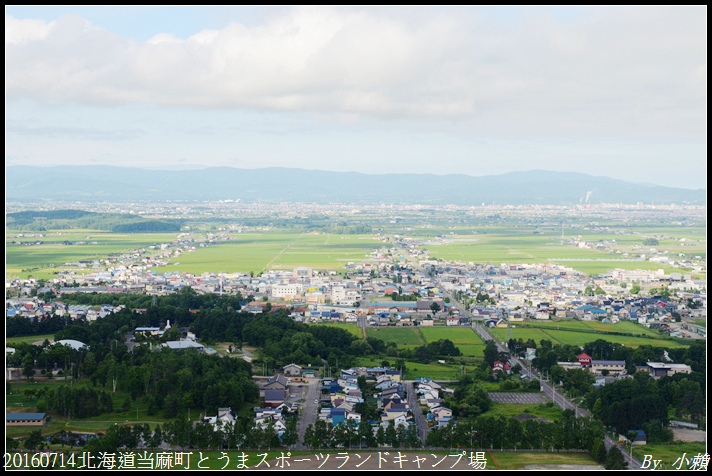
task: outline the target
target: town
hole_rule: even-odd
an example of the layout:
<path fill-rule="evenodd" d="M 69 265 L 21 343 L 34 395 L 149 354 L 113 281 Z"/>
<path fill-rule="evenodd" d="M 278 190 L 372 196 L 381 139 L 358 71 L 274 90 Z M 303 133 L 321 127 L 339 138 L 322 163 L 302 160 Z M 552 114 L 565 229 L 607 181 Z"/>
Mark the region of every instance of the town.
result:
<path fill-rule="evenodd" d="M 698 257 L 671 258 L 670 253 L 651 253 L 652 244 L 638 247 L 638 256 L 648 254 L 647 262 L 668 266 L 649 269 L 615 268 L 592 275 L 558 262 L 483 262 L 441 259 L 432 255 L 433 239 L 378 229 L 370 237 L 375 244 L 362 257 L 335 267 L 300 266 L 244 272 L 190 272 L 169 270 L 182 256 L 230 242 L 232 234 L 249 233 L 266 225 L 240 225 L 205 232 L 181 231 L 174 240 L 100 258 L 64 263 L 48 278 L 29 277 L 6 279 L 7 337 L 57 332 L 118 319 L 142 324 L 113 333 L 114 347 L 122 343 L 130 355 L 140 348 L 193 351 L 206 356 L 237 357 L 252 376 L 259 404 L 252 409 L 252 423 L 245 423 L 243 409 L 215 399 L 192 419 L 194 431 L 203 432 L 204 445 L 214 448 L 280 446 L 296 449 L 343 448 L 415 448 L 463 445 L 471 447 L 584 448 L 556 443 L 555 432 L 549 437 L 517 438 L 486 429 L 495 424 L 483 415 L 494 402 L 515 401 L 532 406 L 551 404 L 573 412 L 572 418 L 607 418 L 580 398 L 639 375 L 668 379 L 700 372 L 699 364 L 687 357 L 686 342 L 706 344 L 706 296 L 705 263 Z M 341 351 L 304 350 L 280 354 L 268 349 L 272 341 L 246 336 L 245 327 L 272 315 L 309 329 L 326 326 L 350 326 L 358 337 L 333 334 L 328 339 L 345 339 Z M 76 353 L 76 364 L 70 365 L 73 356 L 32 358 L 41 365 L 26 365 L 29 346 L 8 347 L 7 382 L 75 380 L 91 374 L 81 361 L 92 348 L 75 333 L 57 341 Z M 209 309 L 198 299 L 229 300 L 230 314 L 245 316 L 241 336 L 226 337 L 224 329 L 210 333 L 195 324 Z M 169 422 L 156 434 L 135 421 L 127 427 L 142 432 L 139 440 L 142 447 L 187 447 L 193 444 Z M 622 426 L 604 425 L 617 431 L 621 443 L 646 444 L 646 432 L 661 432 L 660 424 L 641 419 Z M 601 443 L 583 446 L 605 463 L 618 443 L 602 430 L 584 425 L 583 430 L 597 435 Z M 8 413 L 7 426 L 45 425 L 49 413 Z M 560 246 L 617 253 L 607 245 L 577 237 L 559 239 Z M 699 429 L 700 412 L 688 404 L 673 423 L 679 428 Z M 389 341 L 396 329 L 423 334 L 428 345 L 417 346 Z M 528 425 L 531 435 L 544 435 L 544 427 L 566 421 L 532 417 L 510 425 Z M 640 339 L 641 352 L 614 342 L 607 351 L 598 349 L 612 335 Z M 546 342 L 516 336 L 521 332 L 540 332 L 545 341 L 555 335 L 564 351 L 549 352 Z M 194 302 L 172 316 L 161 311 L 164 300 L 173 298 Z M 413 361 L 450 370 L 449 378 L 434 378 L 425 371 L 416 372 Z M 38 247 L 48 235 L 27 232 L 12 235 Z M 43 403 L 52 400 L 44 391 L 39 407 L 69 413 L 67 405 Z M 618 464 L 639 465 L 632 452 L 622 451 Z M 567 336 L 535 327 L 547 323 L 571 331 Z M 439 331 L 467 329 L 472 342 Z M 373 355 L 379 365 L 359 366 L 359 355 Z M 466 393 L 479 410 L 473 412 L 460 401 Z M 138 400 L 126 399 L 121 407 L 128 415 Z M 190 410 L 191 404 L 164 410 L 165 414 L 179 416 L 180 408 Z M 495 382 L 500 391 L 484 390 L 477 382 Z M 128 386 L 116 375 L 111 393 Z M 66 242 L 63 246 L 92 245 L 91 234 L 82 242 Z M 46 353 L 53 349 L 54 341 L 36 342 Z M 153 414 L 166 404 L 150 400 Z M 587 374 L 582 383 L 573 383 L 579 371 Z M 399 210 L 401 222 L 409 221 L 407 210 Z M 445 234 L 435 239 L 445 242 L 457 238 Z M 131 296 L 143 296 L 141 304 L 131 304 Z M 537 234 L 548 228 L 535 223 Z M 569 323 L 582 323 L 575 333 Z M 465 356 L 473 351 L 485 359 Z M 113 400 L 98 392 L 96 399 Z M 625 435 L 633 428 L 636 438 Z M 579 345 L 569 345 L 574 335 Z"/>

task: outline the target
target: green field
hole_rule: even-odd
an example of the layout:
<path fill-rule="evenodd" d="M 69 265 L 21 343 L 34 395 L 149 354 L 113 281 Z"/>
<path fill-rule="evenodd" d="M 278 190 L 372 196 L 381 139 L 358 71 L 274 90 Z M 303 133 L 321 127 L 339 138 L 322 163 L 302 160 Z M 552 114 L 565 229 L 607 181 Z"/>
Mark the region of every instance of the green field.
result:
<path fill-rule="evenodd" d="M 514 328 L 510 329 L 512 338 L 525 340 L 532 339 L 537 343 L 544 339 L 549 340 L 556 344 L 583 345 L 598 339 L 603 339 L 610 342 L 623 344 L 634 348 L 642 345 L 661 346 L 672 348 L 684 347 L 685 345 L 677 341 L 665 338 L 660 334 L 645 327 L 631 322 L 620 322 L 616 324 L 604 324 L 597 321 L 560 321 L 532 321 L 517 323 Z M 491 328 L 491 333 L 502 343 L 507 337 L 507 328 Z M 633 335 L 616 335 L 619 333 L 629 333 Z"/>
<path fill-rule="evenodd" d="M 701 327 L 705 327 L 706 329 L 706 319 L 695 319 L 694 322 L 697 325 Z"/>
<path fill-rule="evenodd" d="M 26 336 L 18 337 L 6 338 L 6 345 L 11 347 L 16 345 L 20 343 L 27 343 L 32 344 L 36 342 L 42 342 L 46 339 L 51 342 L 55 341 L 54 340 L 54 334 L 45 334 L 47 335 Z"/>
<path fill-rule="evenodd" d="M 425 339 L 428 343 L 443 339 L 449 339 L 457 346 L 463 344 L 478 345 L 484 345 L 484 341 L 479 336 L 472 328 L 468 327 L 419 327 L 419 329 Z"/>
<path fill-rule="evenodd" d="M 117 255 L 158 244 L 170 242 L 176 239 L 176 233 L 150 234 L 121 234 L 90 230 L 64 230 L 52 232 L 46 232 L 43 238 L 16 238 L 17 231 L 6 231 L 6 279 L 25 278 L 31 275 L 39 279 L 46 279 L 54 276 L 55 272 L 65 268 L 65 263 L 83 260 L 99 260 L 104 259 L 111 255 Z M 35 242 L 39 240 L 44 243 L 40 245 L 16 245 L 11 243 L 16 241 L 27 242 Z M 65 245 L 65 241 L 74 243 L 82 241 L 88 244 L 79 244 Z M 91 271 L 91 267 L 85 271 Z"/>
<path fill-rule="evenodd" d="M 529 414 L 536 418 L 545 418 L 552 421 L 560 419 L 564 410 L 556 405 L 548 405 L 547 403 L 533 404 L 526 404 L 504 403 L 492 402 L 492 405 L 486 414 L 489 415 L 503 415 L 509 417 L 513 417 L 522 414 Z"/>
<path fill-rule="evenodd" d="M 487 452 L 498 470 L 517 470 L 522 469 L 528 465 L 534 465 L 538 466 L 547 465 L 551 465 L 553 470 L 562 470 L 557 465 L 575 465 L 588 466 L 593 465 L 602 467 L 592 457 L 589 453 L 564 453 L 534 452 L 530 453 L 522 452 L 497 452 L 489 451 Z M 565 468 L 570 471 L 577 471 L 574 468 Z"/>
<path fill-rule="evenodd" d="M 433 258 L 440 258 L 448 261 L 506 263 L 554 263 L 563 265 L 588 274 L 600 274 L 616 268 L 631 270 L 637 269 L 650 270 L 664 269 L 666 273 L 682 272 L 668 265 L 641 260 L 633 255 L 641 252 L 639 248 L 646 237 L 666 235 L 655 249 L 677 254 L 682 253 L 688 256 L 699 256 L 706 260 L 705 228 L 697 228 L 698 234 L 694 234 L 692 230 L 676 227 L 665 228 L 659 227 L 632 232 L 628 231 L 621 235 L 595 233 L 577 228 L 574 234 L 589 243 L 604 243 L 611 251 L 582 248 L 570 243 L 562 243 L 559 230 L 542 231 L 535 227 L 508 228 L 491 228 L 486 231 L 475 234 L 461 234 L 447 235 L 444 240 L 432 240 L 425 245 Z M 571 238 L 573 233 L 569 230 L 565 239 Z M 630 253 L 628 258 L 622 253 Z M 681 237 L 687 241 L 680 242 Z"/>
<path fill-rule="evenodd" d="M 470 357 L 478 359 L 482 359 L 484 356 L 484 350 L 486 346 L 482 345 L 458 344 L 457 346 L 462 353 L 463 357 Z"/>
<path fill-rule="evenodd" d="M 427 344 L 419 329 L 415 327 L 370 327 L 366 329 L 366 337 L 374 337 L 384 341 L 385 342 L 394 342 L 399 346 L 421 346 Z"/>
<path fill-rule="evenodd" d="M 634 446 L 633 451 L 633 456 L 642 461 L 645 455 L 652 455 L 654 459 L 662 461 L 663 467 L 658 469 L 669 470 L 674 470 L 678 468 L 678 465 L 672 466 L 683 454 L 686 454 L 685 458 L 690 459 L 699 454 L 703 455 L 708 453 L 706 442 L 684 442 L 676 441 L 671 443 L 648 445 Z M 689 467 L 685 464 L 681 469 L 685 470 Z"/>
<path fill-rule="evenodd" d="M 457 380 L 465 373 L 469 374 L 475 372 L 475 366 L 471 366 L 465 365 L 464 367 L 454 364 L 444 364 L 434 363 L 424 364 L 419 362 L 407 361 L 405 363 L 406 367 L 404 379 L 410 380 L 418 378 L 429 378 L 440 381 Z M 362 366 L 369 367 L 380 366 L 383 359 L 379 359 L 374 357 L 363 357 L 357 359 L 357 366 Z M 384 358 L 392 364 L 395 362 L 395 358 L 388 357 Z"/>
<path fill-rule="evenodd" d="M 355 235 L 305 234 L 295 233 L 250 233 L 231 236 L 231 240 L 196 250 L 173 259 L 171 266 L 156 268 L 159 272 L 168 271 L 179 271 L 197 274 L 205 272 L 225 272 L 260 273 L 270 269 L 292 269 L 299 266 L 306 266 L 319 269 L 340 270 L 349 262 L 365 261 L 372 250 L 383 245 L 380 241 L 367 236 Z"/>
<path fill-rule="evenodd" d="M 359 325 L 352 323 L 320 323 L 316 324 L 311 324 L 309 325 L 326 326 L 340 328 L 346 330 L 355 336 L 359 338 L 363 337 L 362 333 L 362 329 L 357 326 Z"/>

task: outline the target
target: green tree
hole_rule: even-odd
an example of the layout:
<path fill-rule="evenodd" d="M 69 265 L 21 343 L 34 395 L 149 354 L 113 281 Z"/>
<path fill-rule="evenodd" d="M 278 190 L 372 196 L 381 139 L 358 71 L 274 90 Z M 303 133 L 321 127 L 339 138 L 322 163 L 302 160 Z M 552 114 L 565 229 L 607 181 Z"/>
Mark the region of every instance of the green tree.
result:
<path fill-rule="evenodd" d="M 627 469 L 628 466 L 621 451 L 620 450 L 617 445 L 613 445 L 608 452 L 606 460 L 603 467 L 607 470 L 620 470 Z"/>

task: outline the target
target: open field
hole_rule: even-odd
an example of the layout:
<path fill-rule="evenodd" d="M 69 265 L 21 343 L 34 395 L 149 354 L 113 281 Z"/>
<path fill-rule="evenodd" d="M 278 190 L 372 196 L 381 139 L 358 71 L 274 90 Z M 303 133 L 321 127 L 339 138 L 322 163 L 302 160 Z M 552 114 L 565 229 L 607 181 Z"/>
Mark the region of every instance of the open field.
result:
<path fill-rule="evenodd" d="M 464 369 L 459 365 L 451 364 L 442 364 L 436 363 L 424 364 L 419 362 L 407 361 L 405 363 L 406 367 L 404 379 L 411 380 L 418 378 L 430 378 L 434 380 L 441 381 L 457 380 L 462 376 L 463 372 L 468 373 L 474 372 L 476 366 L 465 366 Z M 367 366 L 365 367 L 380 366 L 383 359 L 367 357 L 357 359 L 357 366 Z M 392 365 L 395 361 L 395 357 L 386 357 L 385 360 L 388 360 Z"/>
<path fill-rule="evenodd" d="M 173 259 L 173 264 L 162 268 L 155 268 L 159 271 L 180 271 L 198 274 L 205 272 L 226 272 L 259 273 L 271 269 L 292 269 L 299 266 L 306 266 L 318 269 L 340 270 L 350 261 L 356 262 L 365 261 L 372 249 L 380 247 L 383 243 L 368 236 L 353 235 L 305 234 L 295 233 L 259 233 L 239 234 L 231 236 L 231 240 L 196 250 Z"/>
<path fill-rule="evenodd" d="M 381 327 L 375 328 L 371 327 L 366 330 L 367 337 L 374 337 L 384 341 L 385 342 L 395 342 L 398 346 L 405 345 L 421 346 L 427 344 L 419 329 L 414 327 Z"/>
<path fill-rule="evenodd" d="M 545 403 L 535 404 L 503 403 L 493 402 L 490 409 L 485 415 L 502 415 L 510 417 L 523 414 L 531 415 L 536 418 L 545 418 L 552 421 L 557 420 L 562 416 L 563 410 L 556 405 L 549 405 Z"/>
<path fill-rule="evenodd" d="M 596 462 L 589 453 L 576 453 L 522 452 L 501 452 L 487 451 L 488 454 L 498 470 L 520 470 L 530 466 L 534 469 L 541 470 L 566 470 L 573 471 L 582 470 L 603 469 L 603 467 Z"/>
<path fill-rule="evenodd" d="M 461 344 L 475 344 L 484 345 L 484 341 L 479 336 L 471 327 L 419 327 L 419 329 L 427 343 L 443 339 L 450 339 L 457 347 Z"/>
<path fill-rule="evenodd" d="M 450 242 L 433 242 L 425 246 L 430 252 L 432 257 L 452 261 L 474 262 L 545 263 L 557 263 L 588 274 L 599 274 L 614 268 L 655 270 L 662 268 L 668 273 L 675 270 L 668 265 L 628 258 L 615 253 L 581 248 L 568 244 L 562 244 L 559 238 L 543 235 L 533 235 L 487 234 L 449 236 Z"/>
<path fill-rule="evenodd" d="M 327 326 L 339 328 L 346 330 L 355 336 L 359 338 L 363 337 L 361 328 L 358 327 L 357 324 L 349 323 L 319 323 L 317 324 L 311 324 L 309 325 Z"/>
<path fill-rule="evenodd" d="M 665 338 L 654 331 L 634 323 L 628 322 L 620 322 L 616 324 L 605 324 L 595 321 L 529 321 L 515 324 L 517 326 L 511 329 L 512 338 L 527 340 L 531 338 L 537 343 L 543 339 L 551 340 L 555 344 L 561 344 L 580 345 L 600 339 L 633 347 L 638 347 L 642 345 L 663 346 L 671 348 L 685 347 L 685 345 L 677 341 Z M 490 332 L 500 341 L 505 341 L 507 333 L 507 328 L 491 328 Z M 616 335 L 619 333 L 629 333 L 634 335 Z"/>
<path fill-rule="evenodd" d="M 31 275 L 39 279 L 46 279 L 54 276 L 55 272 L 65 268 L 65 263 L 83 260 L 98 260 L 158 244 L 170 242 L 176 239 L 176 233 L 148 234 L 122 234 L 90 230 L 64 230 L 53 232 L 46 232 L 43 238 L 15 238 L 17 231 L 7 231 L 6 236 L 6 278 L 27 277 Z M 42 241 L 41 245 L 16 245 L 11 242 L 22 240 L 32 243 Z M 72 243 L 83 242 L 87 244 L 64 244 L 65 240 Z M 78 273 L 91 271 L 91 267 L 85 271 L 74 268 Z"/>
<path fill-rule="evenodd" d="M 654 460 L 662 460 L 663 467 L 659 469 L 670 470 L 678 469 L 678 465 L 672 466 L 676 461 L 686 453 L 685 457 L 691 460 L 695 455 L 708 453 L 706 442 L 686 442 L 676 441 L 671 443 L 648 445 L 635 446 L 633 449 L 633 456 L 642 461 L 645 455 L 652 455 Z M 688 469 L 688 465 L 683 463 L 682 469 Z"/>
<path fill-rule="evenodd" d="M 11 347 L 20 343 L 25 343 L 32 344 L 36 342 L 44 342 L 45 339 L 51 342 L 55 341 L 54 340 L 54 334 L 45 334 L 47 335 L 26 336 L 18 337 L 6 338 L 6 345 Z"/>
<path fill-rule="evenodd" d="M 470 357 L 478 359 L 482 359 L 484 357 L 484 353 L 485 345 L 458 344 L 456 346 L 462 353 L 463 357 Z"/>

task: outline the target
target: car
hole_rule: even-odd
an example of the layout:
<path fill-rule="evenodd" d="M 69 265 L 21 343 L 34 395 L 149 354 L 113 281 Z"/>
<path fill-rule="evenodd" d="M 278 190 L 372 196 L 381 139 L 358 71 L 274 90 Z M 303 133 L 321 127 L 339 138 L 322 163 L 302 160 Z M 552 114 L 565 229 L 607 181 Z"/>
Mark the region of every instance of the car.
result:
<path fill-rule="evenodd" d="M 319 402 L 318 398 L 317 400 L 316 398 L 314 401 L 315 404 L 318 404 Z"/>

